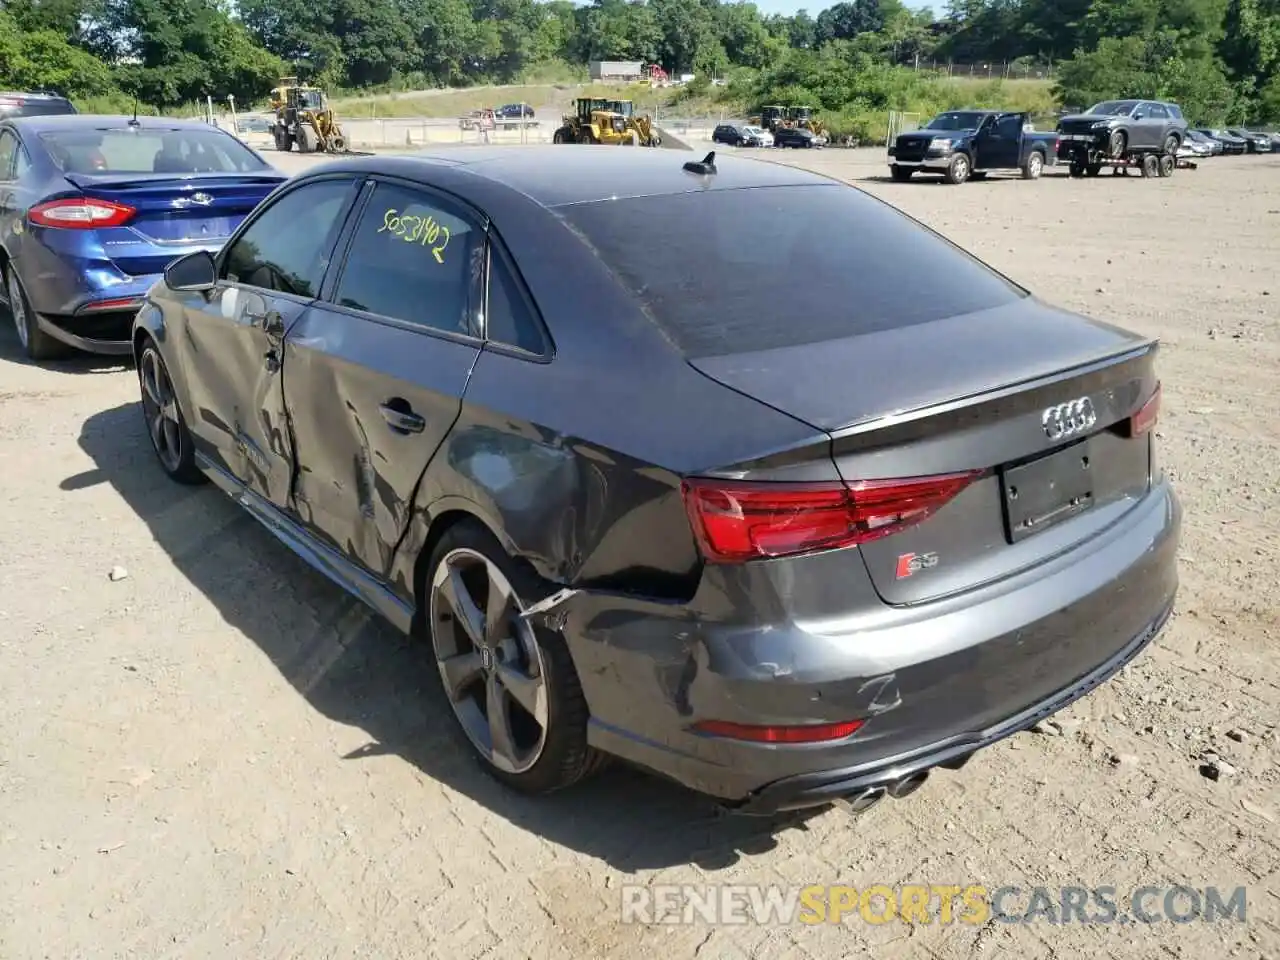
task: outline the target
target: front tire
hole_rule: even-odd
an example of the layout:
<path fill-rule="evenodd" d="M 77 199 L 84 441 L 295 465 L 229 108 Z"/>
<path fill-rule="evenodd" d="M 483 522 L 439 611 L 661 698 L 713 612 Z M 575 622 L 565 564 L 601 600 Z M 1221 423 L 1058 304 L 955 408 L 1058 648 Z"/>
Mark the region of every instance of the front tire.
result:
<path fill-rule="evenodd" d="M 1128 142 L 1127 132 L 1121 130 L 1117 130 L 1112 133 L 1108 143 L 1108 152 L 1110 157 L 1114 159 L 1122 158 L 1127 150 Z"/>
<path fill-rule="evenodd" d="M 434 549 L 428 565 L 426 626 L 445 694 L 460 729 L 488 773 L 519 792 L 536 795 L 564 789 L 594 773 L 606 759 L 587 745 L 588 708 L 564 637 L 518 615 L 547 591 L 534 575 L 512 561 L 493 535 L 476 521 L 465 520 L 448 529 Z"/>
<path fill-rule="evenodd" d="M 909 181 L 913 177 L 914 169 L 895 164 L 891 166 L 891 176 L 894 181 L 901 182 Z"/>
<path fill-rule="evenodd" d="M 963 184 L 969 177 L 971 170 L 971 164 L 967 154 L 959 153 L 953 157 L 946 171 L 945 177 L 948 183 L 955 185 Z"/>
<path fill-rule="evenodd" d="M 8 298 L 10 315 L 23 352 L 28 359 L 37 362 L 55 359 L 66 356 L 72 351 L 69 347 L 42 329 L 26 295 L 15 268 L 10 263 L 1 268 Z"/>
<path fill-rule="evenodd" d="M 155 342 L 148 338 L 138 361 L 138 373 L 144 421 L 151 444 L 163 470 L 172 480 L 185 485 L 199 485 L 207 479 L 195 464 L 193 442 L 180 409 L 167 368 Z"/>

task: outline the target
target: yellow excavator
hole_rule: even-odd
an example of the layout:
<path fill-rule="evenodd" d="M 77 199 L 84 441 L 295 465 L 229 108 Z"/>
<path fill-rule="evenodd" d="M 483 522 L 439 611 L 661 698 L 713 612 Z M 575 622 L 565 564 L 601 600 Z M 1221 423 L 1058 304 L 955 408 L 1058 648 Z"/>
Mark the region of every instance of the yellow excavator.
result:
<path fill-rule="evenodd" d="M 295 143 L 300 153 L 347 153 L 348 147 L 344 133 L 322 90 L 299 83 L 297 77 L 283 77 L 271 93 L 271 107 L 274 113 L 273 133 L 276 149 L 285 152 L 292 150 Z"/>
<path fill-rule="evenodd" d="M 576 113 L 565 115 L 561 126 L 553 135 L 553 143 L 629 145 L 656 147 L 661 145 L 661 138 L 657 133 L 649 116 L 635 114 L 633 101 L 598 98 L 579 98 L 576 102 Z"/>

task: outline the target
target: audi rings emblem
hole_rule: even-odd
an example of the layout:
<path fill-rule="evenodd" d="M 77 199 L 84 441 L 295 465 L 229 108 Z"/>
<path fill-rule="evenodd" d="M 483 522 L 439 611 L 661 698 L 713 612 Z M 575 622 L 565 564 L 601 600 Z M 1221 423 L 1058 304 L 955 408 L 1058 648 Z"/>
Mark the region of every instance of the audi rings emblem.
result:
<path fill-rule="evenodd" d="M 1097 421 L 1097 415 L 1090 398 L 1086 396 L 1045 409 L 1042 414 L 1042 426 L 1047 437 L 1052 440 L 1058 440 L 1073 436 L 1093 426 Z"/>

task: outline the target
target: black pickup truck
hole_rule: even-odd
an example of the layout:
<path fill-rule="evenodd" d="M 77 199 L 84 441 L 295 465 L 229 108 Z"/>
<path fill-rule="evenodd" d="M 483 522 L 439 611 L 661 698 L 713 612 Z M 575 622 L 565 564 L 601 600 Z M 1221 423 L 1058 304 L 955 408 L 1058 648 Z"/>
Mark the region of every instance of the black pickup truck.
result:
<path fill-rule="evenodd" d="M 1025 179 L 1037 179 L 1046 165 L 1057 164 L 1058 134 L 1025 130 L 1029 118 L 1026 113 L 978 110 L 947 111 L 935 117 L 921 129 L 901 134 L 888 149 L 891 174 L 895 180 L 906 181 L 916 172 L 942 174 L 949 183 L 960 184 L 971 178 L 981 179 L 994 170 L 1020 170 Z"/>

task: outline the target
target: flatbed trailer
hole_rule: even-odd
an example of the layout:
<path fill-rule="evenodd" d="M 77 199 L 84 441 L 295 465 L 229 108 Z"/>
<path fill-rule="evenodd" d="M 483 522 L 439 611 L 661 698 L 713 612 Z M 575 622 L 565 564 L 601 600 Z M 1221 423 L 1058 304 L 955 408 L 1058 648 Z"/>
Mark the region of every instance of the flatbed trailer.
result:
<path fill-rule="evenodd" d="M 1165 152 L 1161 147 L 1132 147 L 1119 157 L 1110 157 L 1103 154 L 1096 148 L 1096 138 L 1089 135 L 1073 134 L 1060 134 L 1058 152 L 1059 160 L 1067 162 L 1071 177 L 1098 176 L 1104 167 L 1111 167 L 1114 175 L 1127 175 L 1130 168 L 1137 168 L 1143 177 L 1171 177 L 1176 169 L 1196 169 L 1196 164 L 1192 161 L 1177 158 L 1174 154 Z"/>

